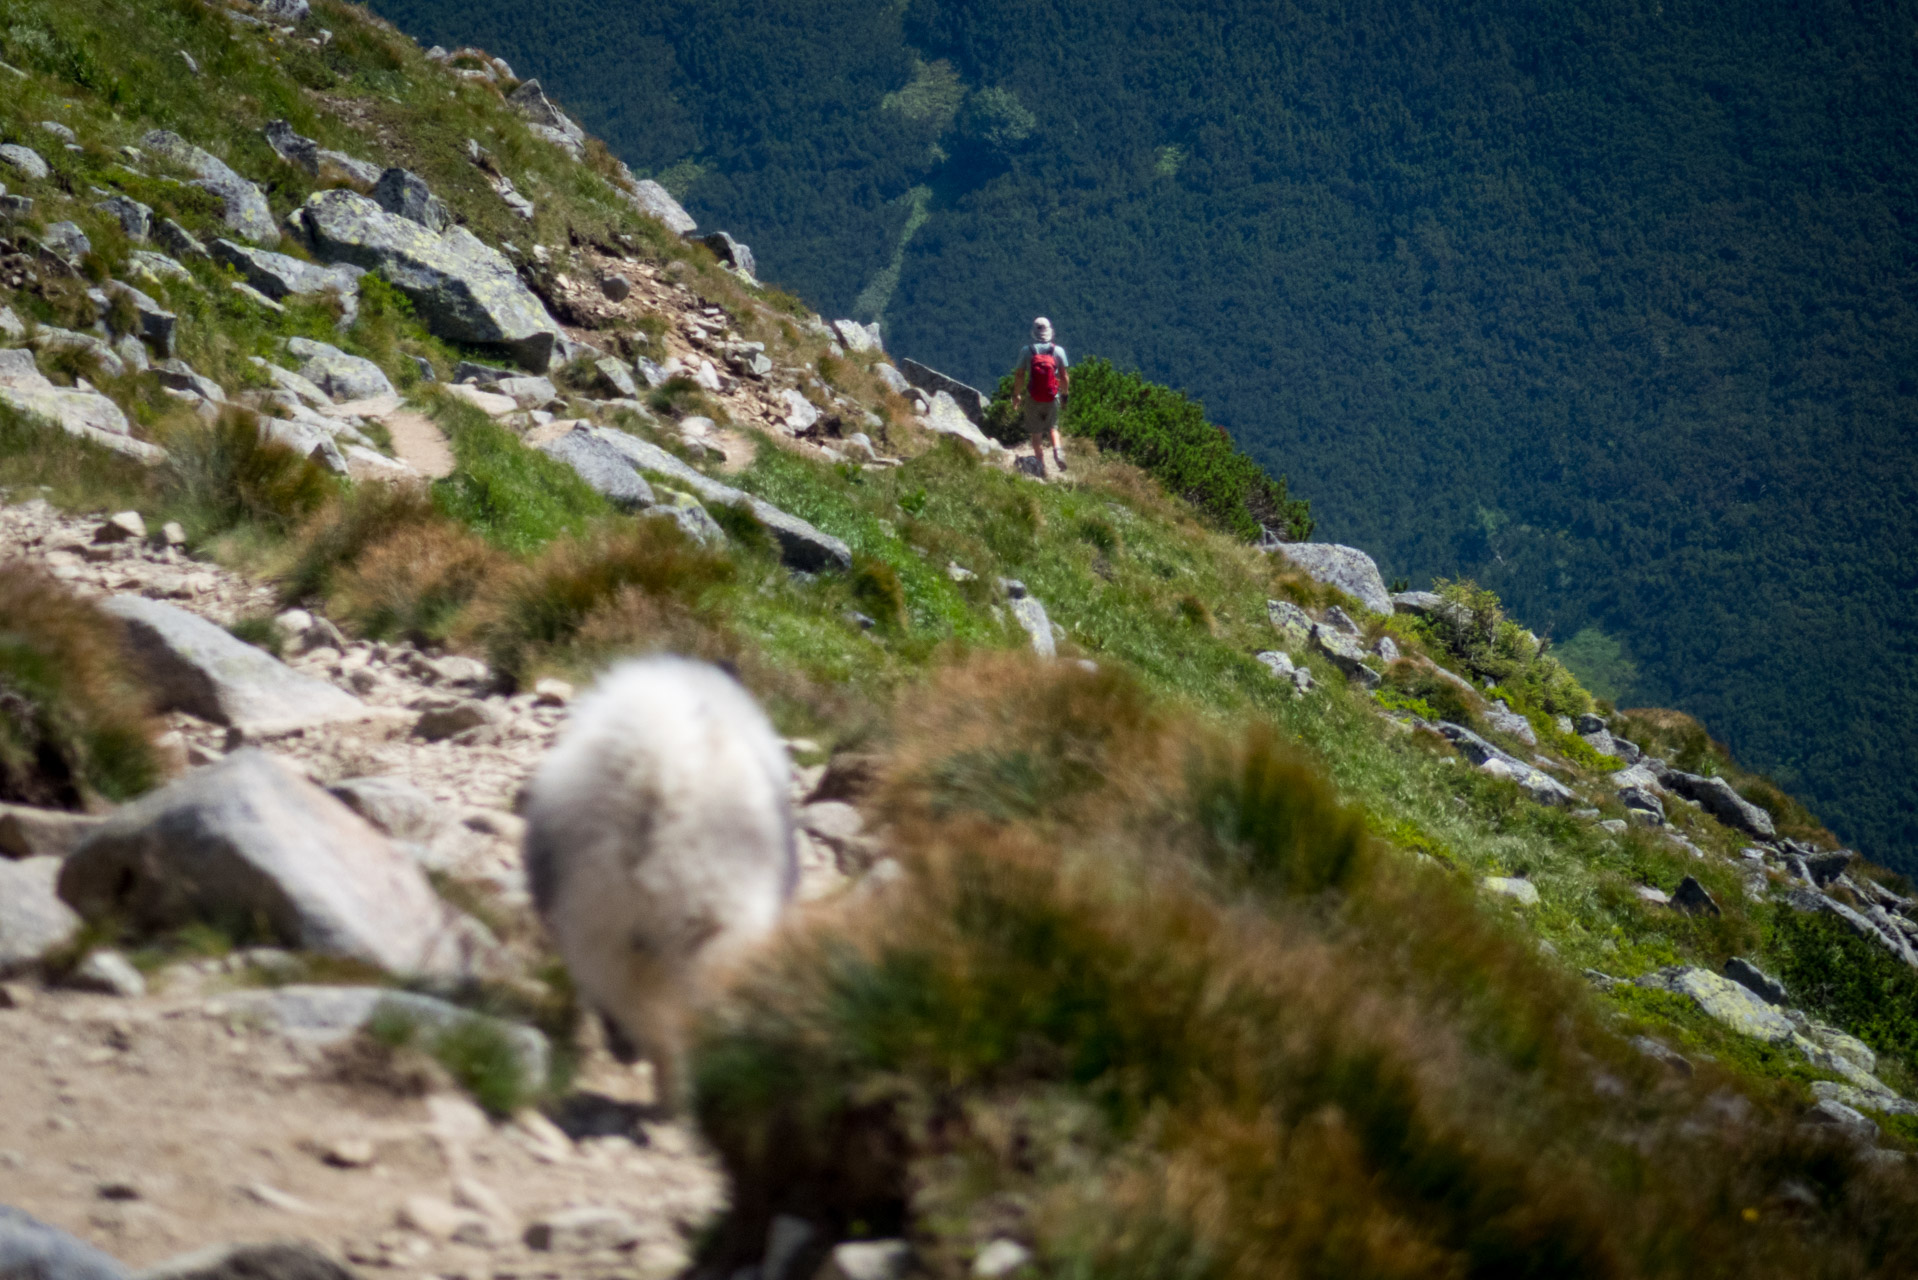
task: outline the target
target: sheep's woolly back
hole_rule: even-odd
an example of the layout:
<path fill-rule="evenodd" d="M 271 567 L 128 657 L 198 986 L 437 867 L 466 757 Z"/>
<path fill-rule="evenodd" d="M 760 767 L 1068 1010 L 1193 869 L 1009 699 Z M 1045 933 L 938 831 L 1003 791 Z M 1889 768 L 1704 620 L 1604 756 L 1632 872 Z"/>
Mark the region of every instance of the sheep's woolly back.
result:
<path fill-rule="evenodd" d="M 662 656 L 614 667 L 577 705 L 565 732 L 536 775 L 527 812 L 526 860 L 534 899 L 582 994 L 643 1040 L 652 1002 L 692 997 L 702 970 L 766 937 L 776 925 L 796 878 L 789 795 L 790 767 L 782 742 L 748 692 L 715 666 Z"/>

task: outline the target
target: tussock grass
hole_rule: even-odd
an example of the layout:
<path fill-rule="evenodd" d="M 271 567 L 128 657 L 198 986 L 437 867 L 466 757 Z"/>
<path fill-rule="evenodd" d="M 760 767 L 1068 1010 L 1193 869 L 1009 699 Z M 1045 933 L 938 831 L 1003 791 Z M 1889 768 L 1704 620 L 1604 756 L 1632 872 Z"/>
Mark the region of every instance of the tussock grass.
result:
<path fill-rule="evenodd" d="M 1724 1076 L 1706 1068 L 1693 1083 L 1665 1075 L 1607 1030 L 1585 991 L 1445 872 L 1375 848 L 1321 778 L 1269 739 L 1233 743 L 1117 676 L 988 658 L 949 672 L 905 709 L 883 798 L 909 882 L 793 937 L 705 1027 L 696 1063 L 697 1112 L 735 1180 L 735 1214 L 702 1261 L 730 1266 L 729 1241 L 758 1242 L 773 1212 L 799 1212 L 829 1232 L 911 1233 L 932 1275 L 962 1275 L 984 1239 L 1009 1232 L 1036 1248 L 1041 1272 L 1106 1276 L 1437 1275 L 1587 1276 L 1891 1272 L 1917 1255 L 1918 1235 L 1900 1224 L 1915 1191 L 1767 1107 L 1710 1102 Z M 1787 1209 L 1783 1180 L 1804 1180 L 1814 1203 Z"/>
<path fill-rule="evenodd" d="M 334 492 L 335 484 L 320 466 L 286 446 L 262 437 L 257 416 L 248 411 L 228 407 L 211 426 L 184 426 L 166 435 L 169 503 L 180 511 L 190 537 L 205 538 L 248 524 L 282 534 L 321 507 Z"/>
<path fill-rule="evenodd" d="M 142 684 L 124 663 L 119 623 L 50 578 L 18 561 L 0 562 L 0 800 L 78 810 L 102 801 L 123 801 L 149 788 L 162 778 L 161 762 L 152 744 L 148 704 Z"/>

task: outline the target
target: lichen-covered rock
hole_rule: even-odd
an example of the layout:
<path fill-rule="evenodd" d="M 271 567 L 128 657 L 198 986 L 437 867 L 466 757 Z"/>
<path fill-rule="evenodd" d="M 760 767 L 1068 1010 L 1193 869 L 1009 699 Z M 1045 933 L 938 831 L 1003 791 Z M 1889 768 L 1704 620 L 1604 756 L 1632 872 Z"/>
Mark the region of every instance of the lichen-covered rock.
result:
<path fill-rule="evenodd" d="M 291 354 L 303 360 L 299 374 L 336 401 L 342 402 L 396 395 L 396 390 L 379 366 L 364 358 L 350 355 L 327 343 L 296 337 L 288 340 L 287 347 Z"/>
<path fill-rule="evenodd" d="M 1298 648 L 1309 642 L 1314 624 L 1310 616 L 1298 606 L 1288 601 L 1267 600 L 1268 620 L 1289 647 Z"/>
<path fill-rule="evenodd" d="M 248 284 L 270 298 L 278 300 L 296 295 L 335 292 L 345 296 L 356 295 L 364 269 L 349 265 L 325 267 L 275 252 L 249 248 L 225 239 L 216 239 L 209 248 L 216 260 L 234 268 Z"/>
<path fill-rule="evenodd" d="M 58 387 L 39 373 L 31 351 L 16 349 L 0 350 L 0 401 L 22 412 L 52 423 L 66 432 L 147 463 L 159 462 L 167 456 L 164 449 L 130 437 L 128 420 L 114 401 L 94 391 Z"/>
<path fill-rule="evenodd" d="M 506 349 L 522 367 L 543 371 L 550 363 L 560 326 L 520 279 L 506 258 L 459 226 L 436 235 L 412 220 L 388 212 L 370 199 L 348 190 L 334 189 L 316 193 L 293 215 L 316 255 L 331 263 L 350 263 L 368 270 L 378 270 L 412 301 L 422 321 L 437 335 L 455 341 Z"/>
<path fill-rule="evenodd" d="M 95 209 L 108 214 L 116 219 L 129 239 L 139 242 L 145 241 L 150 233 L 152 211 L 150 207 L 123 195 L 115 195 L 95 204 Z"/>
<path fill-rule="evenodd" d="M 224 222 L 227 228 L 251 243 L 278 244 L 279 230 L 267 201 L 257 186 L 242 177 L 223 162 L 169 130 L 154 130 L 141 139 L 140 148 L 180 166 L 196 176 L 194 184 L 220 198 L 224 206 Z"/>
<path fill-rule="evenodd" d="M 1372 612 L 1389 615 L 1394 612 L 1394 601 L 1373 559 L 1358 548 L 1334 544 L 1278 543 L 1275 550 L 1315 580 L 1326 583 L 1346 593 Z"/>
<path fill-rule="evenodd" d="M 1311 638 L 1314 645 L 1350 679 L 1369 689 L 1378 687 L 1381 682 L 1380 674 L 1365 664 L 1366 653 L 1357 637 L 1326 624 L 1319 624 L 1312 627 Z"/>
<path fill-rule="evenodd" d="M 1742 984 L 1698 967 L 1671 967 L 1639 979 L 1637 985 L 1670 991 L 1690 998 L 1709 1016 L 1736 1031 L 1770 1043 L 1785 1043 L 1793 1039 L 1794 1027 L 1788 1018 Z"/>
<path fill-rule="evenodd" d="M 370 197 L 386 211 L 419 224 L 435 234 L 442 232 L 451 224 L 451 218 L 442 202 L 433 194 L 423 178 L 405 169 L 389 168 L 379 175 Z"/>

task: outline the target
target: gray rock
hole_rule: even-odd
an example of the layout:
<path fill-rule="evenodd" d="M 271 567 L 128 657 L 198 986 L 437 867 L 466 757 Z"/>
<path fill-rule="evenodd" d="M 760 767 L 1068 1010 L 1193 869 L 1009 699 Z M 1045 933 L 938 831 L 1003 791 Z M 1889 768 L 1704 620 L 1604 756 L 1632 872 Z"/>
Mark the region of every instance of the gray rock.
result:
<path fill-rule="evenodd" d="M 163 217 L 152 227 L 153 240 L 169 253 L 179 258 L 207 259 L 209 252 L 201 242 L 172 219 Z"/>
<path fill-rule="evenodd" d="M 1277 543 L 1274 550 L 1316 580 L 1336 587 L 1373 612 L 1383 614 L 1394 613 L 1394 603 L 1372 557 L 1355 548 L 1335 544 Z"/>
<path fill-rule="evenodd" d="M 1821 1099 L 1805 1112 L 1806 1120 L 1813 1124 L 1833 1127 L 1857 1141 L 1868 1143 L 1876 1139 L 1880 1126 L 1852 1107 L 1834 1099 Z"/>
<path fill-rule="evenodd" d="M 898 362 L 900 371 L 908 384 L 923 391 L 930 400 L 942 392 L 948 395 L 974 425 L 983 427 L 989 395 L 912 359 L 902 358 Z"/>
<path fill-rule="evenodd" d="M 71 128 L 59 122 L 50 120 L 39 121 L 39 127 L 44 131 L 51 134 L 62 142 L 71 144 L 77 142 L 77 136 Z"/>
<path fill-rule="evenodd" d="M 501 378 L 494 383 L 492 389 L 498 393 L 512 398 L 524 409 L 535 408 L 546 404 L 558 397 L 557 387 L 545 376 L 517 376 Z"/>
<path fill-rule="evenodd" d="M 255 243 L 276 244 L 279 239 L 279 230 L 268 204 L 260 190 L 221 161 L 170 131 L 158 130 L 145 134 L 140 143 L 142 149 L 167 160 L 196 175 L 195 184 L 223 200 L 225 225 L 242 238 Z"/>
<path fill-rule="evenodd" d="M 814 1280 L 903 1280 L 912 1265 L 913 1254 L 909 1243 L 898 1239 L 841 1242 L 831 1250 Z"/>
<path fill-rule="evenodd" d="M 613 272 L 606 272 L 599 277 L 598 284 L 603 295 L 610 301 L 623 302 L 631 295 L 632 287 L 631 281 L 624 276 Z"/>
<path fill-rule="evenodd" d="M 911 384 L 900 369 L 888 362 L 883 362 L 874 366 L 874 372 L 890 391 L 896 394 L 905 395 L 911 390 Z"/>
<path fill-rule="evenodd" d="M 1688 1077 L 1694 1073 L 1693 1064 L 1668 1046 L 1659 1041 L 1647 1036 L 1640 1035 L 1632 1038 L 1629 1043 L 1642 1054 Z"/>
<path fill-rule="evenodd" d="M 546 97 L 538 79 L 531 79 L 523 82 L 506 100 L 527 121 L 536 133 L 559 146 L 577 159 L 584 154 L 585 135 L 582 129 Z"/>
<path fill-rule="evenodd" d="M 46 857 L 63 857 L 105 819 L 98 816 L 0 802 L 0 856 L 15 859 Z"/>
<path fill-rule="evenodd" d="M 6 194 L 0 186 L 0 221 L 13 222 L 31 217 L 35 203 L 32 198 L 16 194 Z"/>
<path fill-rule="evenodd" d="M 639 392 L 632 375 L 623 362 L 611 357 L 604 357 L 594 362 L 594 366 L 604 384 L 616 395 L 631 399 L 638 399 Z"/>
<path fill-rule="evenodd" d="M 697 224 L 667 190 L 653 179 L 640 179 L 631 184 L 631 196 L 634 204 L 641 212 L 657 219 L 676 235 L 684 236 L 697 229 Z"/>
<path fill-rule="evenodd" d="M 483 389 L 490 389 L 501 380 L 518 376 L 518 370 L 486 365 L 471 361 L 461 360 L 454 367 L 452 381 L 456 383 L 471 383 Z"/>
<path fill-rule="evenodd" d="M 344 402 L 398 394 L 391 382 L 377 364 L 369 360 L 347 354 L 327 344 L 297 337 L 288 340 L 288 352 L 303 360 L 299 374 L 336 401 Z"/>
<path fill-rule="evenodd" d="M 953 436 L 963 440 L 981 457 L 989 457 L 1000 450 L 1000 446 L 988 437 L 970 420 L 952 397 L 942 391 L 932 395 L 923 424 L 929 429 L 940 434 Z"/>
<path fill-rule="evenodd" d="M 1430 619 L 1448 617 L 1460 611 L 1459 606 L 1448 601 L 1438 593 L 1426 591 L 1394 593 L 1390 597 L 1393 611 Z"/>
<path fill-rule="evenodd" d="M 1320 624 L 1312 627 L 1311 636 L 1312 643 L 1349 678 L 1368 689 L 1377 688 L 1381 682 L 1380 675 L 1365 664 L 1365 652 L 1355 637 L 1328 625 Z"/>
<path fill-rule="evenodd" d="M 249 248 L 225 239 L 216 239 L 209 249 L 215 260 L 234 268 L 250 286 L 272 299 L 282 299 L 296 295 L 335 292 L 344 296 L 357 296 L 362 269 L 350 265 L 325 267 L 271 251 Z"/>
<path fill-rule="evenodd" d="M 1576 800 L 1575 794 L 1563 784 L 1537 768 L 1508 754 L 1465 727 L 1441 720 L 1436 727 L 1442 736 L 1453 742 L 1461 754 L 1482 771 L 1512 778 L 1526 794 L 1539 803 L 1560 807 L 1570 807 Z"/>
<path fill-rule="evenodd" d="M 49 177 L 50 169 L 43 158 L 31 148 L 20 144 L 0 144 L 0 164 L 5 164 L 26 179 L 37 181 Z"/>
<path fill-rule="evenodd" d="M 69 221 L 59 221 L 49 225 L 40 238 L 45 248 L 70 265 L 77 267 L 92 248 L 90 239 L 76 223 Z"/>
<path fill-rule="evenodd" d="M 314 194 L 294 215 L 317 256 L 332 263 L 345 262 L 382 273 L 412 301 L 422 321 L 438 336 L 460 342 L 505 348 L 523 366 L 540 371 L 548 367 L 560 327 L 520 279 L 506 258 L 461 227 L 453 226 L 437 236 L 416 222 L 388 213 L 372 201 L 351 191 L 333 189 Z"/>
<path fill-rule="evenodd" d="M 1362 628 L 1342 609 L 1335 604 L 1325 609 L 1323 621 L 1330 628 L 1346 636 L 1356 637 L 1362 634 Z"/>
<path fill-rule="evenodd" d="M 1821 888 L 1829 885 L 1846 872 L 1857 856 L 1850 850 L 1837 850 L 1801 855 L 1798 860 L 1810 880 Z"/>
<path fill-rule="evenodd" d="M 330 684 L 298 673 L 257 647 L 241 641 L 213 623 L 176 606 L 125 593 L 108 599 L 103 607 L 125 624 L 129 647 L 160 710 L 181 710 L 213 723 L 235 727 L 252 736 L 365 717 L 370 713 L 359 700 Z"/>
<path fill-rule="evenodd" d="M 737 241 L 727 232 L 717 231 L 696 238 L 714 253 L 721 262 L 743 272 L 749 277 L 756 277 L 756 266 L 753 255 L 749 247 Z"/>
<path fill-rule="evenodd" d="M 95 209 L 108 214 L 117 220 L 128 237 L 137 242 L 145 242 L 151 230 L 151 208 L 124 195 L 116 195 L 95 204 Z"/>
<path fill-rule="evenodd" d="M 359 1280 L 354 1270 L 332 1259 L 312 1245 L 296 1241 L 277 1241 L 268 1243 L 215 1245 L 163 1261 L 138 1274 L 137 1280 Z"/>
<path fill-rule="evenodd" d="M 1298 606 L 1287 601 L 1267 600 L 1268 619 L 1289 647 L 1300 647 L 1309 642 L 1314 624 L 1309 615 Z"/>
<path fill-rule="evenodd" d="M 1279 651 L 1265 651 L 1254 654 L 1254 659 L 1267 668 L 1275 678 L 1282 678 L 1289 682 L 1296 667 L 1288 655 Z"/>
<path fill-rule="evenodd" d="M 629 1248 L 642 1237 L 642 1232 L 637 1222 L 622 1211 L 605 1207 L 585 1206 L 557 1211 L 533 1222 L 526 1230 L 524 1240 L 528 1247 L 541 1252 L 587 1253 Z"/>
<path fill-rule="evenodd" d="M 341 1043 L 355 1035 L 377 1015 L 404 1017 L 430 1032 L 442 1032 L 474 1021 L 496 1028 L 512 1046 L 527 1081 L 537 1084 L 547 1080 L 551 1052 L 547 1040 L 537 1029 L 482 1015 L 440 999 L 416 993 L 369 986 L 290 985 L 274 989 L 221 996 L 220 1003 L 227 1011 L 253 1020 L 290 1038 L 320 1045 Z"/>
<path fill-rule="evenodd" d="M 380 174 L 371 193 L 372 200 L 387 212 L 414 222 L 437 234 L 451 224 L 451 218 L 443 203 L 433 194 L 424 180 L 412 172 L 399 168 L 389 168 Z"/>
<path fill-rule="evenodd" d="M 173 357 L 178 316 L 141 291 L 118 280 L 110 280 L 94 293 L 99 294 L 98 303 L 103 307 L 123 298 L 132 306 L 138 324 L 137 336 L 149 345 L 163 359 Z"/>
<path fill-rule="evenodd" d="M 1695 877 L 1687 874 L 1671 897 L 1672 907 L 1687 914 L 1698 915 L 1720 916 L 1722 912 L 1716 901 Z"/>
<path fill-rule="evenodd" d="M 640 475 L 627 455 L 610 443 L 586 431 L 575 430 L 539 445 L 540 451 L 566 464 L 591 488 L 624 510 L 637 510 L 653 506 L 657 499 L 651 487 Z"/>
<path fill-rule="evenodd" d="M 1032 1261 L 1032 1251 L 1012 1240 L 1001 1237 L 988 1242 L 974 1258 L 971 1273 L 980 1280 L 1000 1280 L 1015 1273 Z"/>
<path fill-rule="evenodd" d="M 112 950 L 99 950 L 89 954 L 65 979 L 65 985 L 72 989 L 133 999 L 142 998 L 147 992 L 144 978 L 122 953 Z"/>
<path fill-rule="evenodd" d="M 1484 713 L 1485 720 L 1493 729 L 1516 738 L 1530 748 L 1538 744 L 1536 734 L 1528 720 L 1514 711 L 1501 700 L 1491 700 Z"/>
<path fill-rule="evenodd" d="M 1647 788 L 1635 785 L 1618 788 L 1618 797 L 1627 809 L 1656 817 L 1658 825 L 1664 823 L 1665 817 L 1662 802 Z"/>
<path fill-rule="evenodd" d="M 309 0 L 261 0 L 259 11 L 261 15 L 282 24 L 293 25 L 306 21 L 311 15 Z"/>
<path fill-rule="evenodd" d="M 122 808 L 66 860 L 58 883 L 61 896 L 87 919 L 115 919 L 146 932 L 162 931 L 201 921 L 261 923 L 285 946 L 365 961 L 389 972 L 452 978 L 471 975 L 493 945 L 483 930 L 442 903 L 411 859 L 350 809 L 266 753 L 244 748 Z"/>
<path fill-rule="evenodd" d="M 497 718 L 491 707 L 479 699 L 463 699 L 448 706 L 431 707 L 421 713 L 414 726 L 414 734 L 427 742 L 443 741 L 467 730 L 495 724 Z"/>
<path fill-rule="evenodd" d="M 262 131 L 262 136 L 281 159 L 302 169 L 311 176 L 318 177 L 320 172 L 319 148 L 316 141 L 298 134 L 286 120 L 278 119 L 268 123 Z"/>
<path fill-rule="evenodd" d="M 702 504 L 689 495 L 676 493 L 646 511 L 649 518 L 670 519 L 693 541 L 705 547 L 716 548 L 725 545 L 726 537 L 723 529 Z"/>
<path fill-rule="evenodd" d="M 58 387 L 39 373 L 31 351 L 0 348 L 0 401 L 26 414 L 47 421 L 67 433 L 148 463 L 162 461 L 167 455 L 163 448 L 131 438 L 127 417 L 111 399 L 94 391 Z"/>
<path fill-rule="evenodd" d="M 1581 735 L 1607 731 L 1605 720 L 1601 716 L 1591 713 L 1584 713 L 1577 717 L 1575 724 L 1575 732 Z"/>
<path fill-rule="evenodd" d="M 94 543 L 108 544 L 120 542 L 145 540 L 147 529 L 143 518 L 138 511 L 130 510 L 117 513 L 107 518 L 95 531 L 93 538 Z"/>
<path fill-rule="evenodd" d="M 6 304 L 0 304 L 0 340 L 17 341 L 23 338 L 26 332 L 24 323 Z"/>
<path fill-rule="evenodd" d="M 70 942 L 80 930 L 81 918 L 57 895 L 56 884 L 62 863 L 57 856 L 35 856 L 16 861 L 0 859 L 0 976 L 10 976 L 32 966 L 49 951 Z"/>
<path fill-rule="evenodd" d="M 393 776 L 375 776 L 343 780 L 328 787 L 328 792 L 383 833 L 397 840 L 429 844 L 452 826 L 452 815 L 429 795 L 405 778 Z"/>
<path fill-rule="evenodd" d="M 1529 907 L 1538 905 L 1540 901 L 1539 889 L 1527 879 L 1515 877 L 1484 877 L 1480 883 L 1482 888 L 1489 892 L 1512 899 L 1520 905 Z"/>
<path fill-rule="evenodd" d="M 1009 600 L 1008 606 L 1015 620 L 1028 635 L 1033 651 L 1041 657 L 1049 659 L 1056 656 L 1056 647 L 1051 623 L 1043 604 L 1035 597 L 1025 594 Z"/>
<path fill-rule="evenodd" d="M 1739 983 L 1771 1005 L 1783 1008 L 1789 1005 L 1789 996 L 1781 982 L 1767 974 L 1750 961 L 1743 958 L 1735 957 L 1726 962 L 1723 972 L 1725 977 Z"/>
<path fill-rule="evenodd" d="M 1372 652 L 1376 654 L 1382 662 L 1388 665 L 1398 661 L 1400 657 L 1399 649 L 1394 641 L 1390 636 L 1382 635 L 1372 644 Z"/>
<path fill-rule="evenodd" d="M 1770 816 L 1765 810 L 1741 797 L 1724 778 L 1694 775 L 1673 769 L 1668 769 L 1658 776 L 1660 783 L 1667 789 L 1695 801 L 1727 825 L 1755 836 L 1768 839 L 1775 837 L 1776 831 Z"/>
<path fill-rule="evenodd" d="M 128 1273 L 118 1261 L 81 1241 L 10 1206 L 0 1205 L 0 1276 L 10 1280 L 127 1280 Z"/>
<path fill-rule="evenodd" d="M 832 321 L 829 328 L 832 333 L 849 351 L 858 352 L 883 351 L 883 343 L 877 323 L 866 325 L 850 319 Z M 953 393 L 956 401 L 961 399 L 957 388 L 964 388 L 964 384 L 949 379 L 928 389 L 928 394 L 937 389 L 947 389 Z M 924 371 L 937 378 L 944 378 L 928 369 Z"/>
<path fill-rule="evenodd" d="M 338 151 L 321 149 L 318 153 L 323 175 L 335 171 L 357 185 L 368 187 L 375 186 L 384 171 L 381 166 Z"/>
<path fill-rule="evenodd" d="M 1789 1019 L 1741 984 L 1701 968 L 1680 966 L 1667 968 L 1638 979 L 1637 986 L 1666 990 L 1689 997 L 1707 1014 L 1736 1031 L 1772 1043 L 1787 1043 L 1793 1038 L 1794 1028 Z"/>
<path fill-rule="evenodd" d="M 844 542 L 764 501 L 706 476 L 658 446 L 611 428 L 581 426 L 573 432 L 588 431 L 616 446 L 637 469 L 657 475 L 691 491 L 706 503 L 745 507 L 778 541 L 785 565 L 806 572 L 851 569 L 851 552 Z"/>

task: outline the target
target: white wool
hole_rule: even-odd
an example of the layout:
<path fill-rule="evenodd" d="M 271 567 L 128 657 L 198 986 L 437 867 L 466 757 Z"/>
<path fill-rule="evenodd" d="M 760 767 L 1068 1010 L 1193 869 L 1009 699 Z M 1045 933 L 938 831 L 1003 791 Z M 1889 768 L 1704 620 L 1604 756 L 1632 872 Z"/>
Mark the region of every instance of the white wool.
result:
<path fill-rule="evenodd" d="M 531 784 L 525 857 L 535 901 L 580 994 L 652 1060 L 667 1095 L 674 1089 L 685 1014 L 710 994 L 718 969 L 767 938 L 777 925 L 796 878 L 789 795 L 790 765 L 781 741 L 754 700 L 735 680 L 713 666 L 680 658 L 660 657 L 623 663 L 608 672 L 576 706 L 571 722 Z"/>

